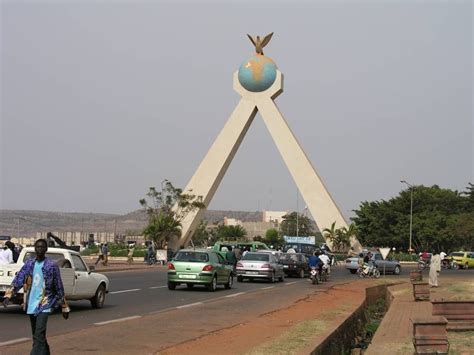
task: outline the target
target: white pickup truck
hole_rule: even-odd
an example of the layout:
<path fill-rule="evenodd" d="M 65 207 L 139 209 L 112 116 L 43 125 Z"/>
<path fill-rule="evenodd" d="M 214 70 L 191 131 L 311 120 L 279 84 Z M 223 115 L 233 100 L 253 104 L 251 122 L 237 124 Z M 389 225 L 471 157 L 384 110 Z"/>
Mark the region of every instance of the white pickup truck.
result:
<path fill-rule="evenodd" d="M 75 300 L 90 300 L 91 304 L 93 308 L 102 308 L 105 301 L 105 296 L 109 289 L 109 280 L 105 275 L 94 272 L 94 266 L 88 267 L 78 252 L 67 249 L 57 248 L 48 248 L 46 257 L 56 261 L 59 267 L 64 288 L 66 300 L 70 301 Z M 19 256 L 17 263 L 0 266 L 0 299 L 3 299 L 5 291 L 9 288 L 15 275 L 21 268 L 25 261 L 36 256 L 35 252 L 33 247 L 28 247 L 23 249 Z M 10 302 L 18 304 L 23 304 L 23 290 L 22 288 Z"/>

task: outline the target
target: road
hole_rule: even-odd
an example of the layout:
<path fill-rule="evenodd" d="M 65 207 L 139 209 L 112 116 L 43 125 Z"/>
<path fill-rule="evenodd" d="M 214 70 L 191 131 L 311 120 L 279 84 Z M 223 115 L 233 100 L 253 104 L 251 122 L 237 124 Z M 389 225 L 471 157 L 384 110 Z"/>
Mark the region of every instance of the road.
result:
<path fill-rule="evenodd" d="M 188 307 L 200 302 L 205 303 L 215 302 L 217 307 L 226 308 L 226 300 L 236 300 L 241 295 L 255 295 L 254 302 L 260 302 L 266 305 L 271 302 L 279 302 L 282 298 L 295 300 L 315 291 L 323 291 L 336 282 L 349 282 L 357 279 L 357 275 L 352 275 L 341 266 L 333 269 L 330 281 L 322 285 L 311 285 L 307 279 L 286 278 L 285 282 L 272 284 L 262 281 L 235 283 L 231 290 L 226 290 L 221 286 L 214 294 L 201 287 L 196 287 L 190 290 L 183 286 L 178 287 L 175 291 L 168 290 L 166 284 L 166 268 L 125 272 L 107 273 L 111 286 L 104 308 L 97 310 L 91 309 L 89 301 L 71 302 L 72 313 L 67 321 L 62 319 L 60 313 L 53 314 L 48 323 L 48 335 L 54 335 L 81 329 L 98 326 L 119 320 L 163 312 L 171 312 L 176 309 Z M 28 318 L 18 306 L 9 306 L 7 309 L 0 308 L 0 312 L 3 326 L 0 335 L 0 346 L 5 342 L 31 337 Z M 443 273 L 448 273 L 453 276 L 465 277 L 467 273 L 474 275 L 474 270 L 443 270 Z M 385 277 L 395 280 L 407 277 L 410 267 L 404 267 L 402 275 Z"/>

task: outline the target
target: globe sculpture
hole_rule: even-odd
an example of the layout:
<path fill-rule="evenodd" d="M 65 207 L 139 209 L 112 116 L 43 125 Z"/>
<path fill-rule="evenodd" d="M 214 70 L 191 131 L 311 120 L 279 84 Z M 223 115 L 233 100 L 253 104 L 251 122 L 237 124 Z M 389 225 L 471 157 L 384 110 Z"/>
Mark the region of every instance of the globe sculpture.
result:
<path fill-rule="evenodd" d="M 256 54 L 241 64 L 238 73 L 238 79 L 241 85 L 247 90 L 253 92 L 262 92 L 272 86 L 276 78 L 277 72 L 277 68 L 272 59 L 260 54 Z"/>

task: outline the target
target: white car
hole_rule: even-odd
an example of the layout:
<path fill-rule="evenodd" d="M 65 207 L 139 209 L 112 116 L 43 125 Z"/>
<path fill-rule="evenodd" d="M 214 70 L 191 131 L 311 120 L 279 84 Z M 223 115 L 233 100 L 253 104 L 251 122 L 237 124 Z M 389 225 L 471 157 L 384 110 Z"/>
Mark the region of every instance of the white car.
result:
<path fill-rule="evenodd" d="M 94 266 L 88 267 L 78 252 L 72 250 L 59 248 L 48 248 L 46 257 L 56 262 L 60 268 L 61 276 L 67 301 L 82 300 L 90 300 L 91 304 L 93 308 L 102 308 L 104 304 L 106 294 L 109 290 L 109 280 L 105 275 L 94 272 Z M 16 273 L 20 270 L 26 260 L 36 256 L 35 252 L 33 247 L 28 247 L 23 249 L 19 256 L 18 263 L 0 266 L 0 298 L 3 298 L 5 292 L 10 286 Z M 18 304 L 23 304 L 23 290 L 22 288 L 10 302 Z"/>
<path fill-rule="evenodd" d="M 236 265 L 237 281 L 241 282 L 245 279 L 251 280 L 258 279 L 266 279 L 274 283 L 277 279 L 281 282 L 285 280 L 285 275 L 282 263 L 277 259 L 277 257 L 270 252 L 262 252 L 247 252 Z"/>

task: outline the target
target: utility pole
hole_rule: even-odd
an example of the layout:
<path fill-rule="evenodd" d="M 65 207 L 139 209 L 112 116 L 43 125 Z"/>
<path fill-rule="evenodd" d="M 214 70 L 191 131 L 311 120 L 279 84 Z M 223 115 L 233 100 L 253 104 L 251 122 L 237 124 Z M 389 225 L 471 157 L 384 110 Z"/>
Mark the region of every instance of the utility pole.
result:
<path fill-rule="evenodd" d="M 299 193 L 297 188 L 296 195 L 296 204 L 297 208 L 296 215 L 296 235 L 298 238 L 299 234 L 298 216 L 299 210 Z"/>

